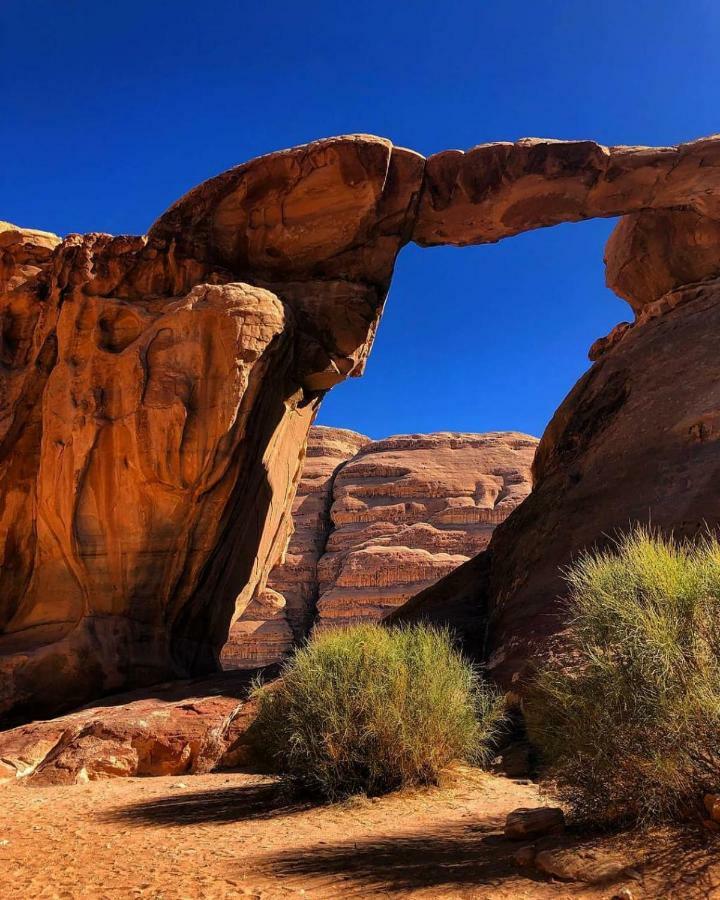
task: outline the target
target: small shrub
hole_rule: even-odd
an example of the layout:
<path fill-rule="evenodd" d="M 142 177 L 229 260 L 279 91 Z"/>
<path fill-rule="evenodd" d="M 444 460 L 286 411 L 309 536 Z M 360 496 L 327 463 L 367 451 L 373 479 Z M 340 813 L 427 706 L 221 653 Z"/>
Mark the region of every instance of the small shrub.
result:
<path fill-rule="evenodd" d="M 442 768 L 455 759 L 480 761 L 502 718 L 502 703 L 498 695 L 482 684 L 474 670 L 455 649 L 449 633 L 419 626 L 390 629 L 373 624 L 322 633 L 298 652 L 285 667 L 279 682 L 259 690 L 260 708 L 256 729 L 260 740 L 271 749 L 279 770 L 315 793 L 332 800 L 358 792 L 377 794 L 407 785 L 435 783 Z"/>
<path fill-rule="evenodd" d="M 666 538 L 650 530 L 638 527 L 618 540 L 609 551 L 586 554 L 569 570 L 569 654 L 564 664 L 543 669 L 524 707 L 530 738 L 540 747 L 559 792 L 579 816 L 602 824 L 624 819 L 655 821 L 680 817 L 689 812 L 705 792 L 720 789 L 720 543 L 710 535 L 694 544 Z"/>

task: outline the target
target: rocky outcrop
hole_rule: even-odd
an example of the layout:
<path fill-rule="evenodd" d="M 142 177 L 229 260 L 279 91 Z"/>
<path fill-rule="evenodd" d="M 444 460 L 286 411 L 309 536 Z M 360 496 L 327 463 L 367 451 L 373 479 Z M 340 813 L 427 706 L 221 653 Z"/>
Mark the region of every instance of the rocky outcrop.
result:
<path fill-rule="evenodd" d="M 713 335 L 720 333 L 720 280 L 679 289 L 662 299 L 667 307 L 662 314 L 636 324 L 599 359 L 573 389 L 554 416 L 541 440 L 534 466 L 534 489 L 526 504 L 494 536 L 487 593 L 489 618 L 488 646 L 490 667 L 505 684 L 516 682 L 538 658 L 548 655 L 552 636 L 563 626 L 562 599 L 566 589 L 560 573 L 582 549 L 609 542 L 609 537 L 632 522 L 648 523 L 679 536 L 692 536 L 720 525 L 720 495 L 712 486 L 719 463 L 720 393 Z"/>
<path fill-rule="evenodd" d="M 520 693 L 535 664 L 562 650 L 565 584 L 561 573 L 583 549 L 606 545 L 617 531 L 639 521 L 684 537 L 720 526 L 720 495 L 712 484 L 720 462 L 720 387 L 714 337 L 720 333 L 720 278 L 701 279 L 713 272 L 712 255 L 700 240 L 698 260 L 690 254 L 698 232 L 698 217 L 683 211 L 660 217 L 671 229 L 664 237 L 647 214 L 621 222 L 607 245 L 608 280 L 613 285 L 619 277 L 639 315 L 593 352 L 596 360 L 563 402 L 544 432 L 533 465 L 533 490 L 527 500 L 495 531 L 487 551 L 410 601 L 395 617 L 401 620 L 451 621 L 466 632 L 469 649 L 486 663 L 493 676 L 507 688 Z M 628 245 L 643 239 L 644 252 L 634 255 Z M 684 271 L 696 283 L 675 288 Z M 652 299 L 669 282 L 674 287 L 658 299 Z M 677 235 L 677 243 L 668 245 L 667 236 Z M 701 229 L 705 235 L 715 226 L 704 224 Z"/>
<path fill-rule="evenodd" d="M 242 673 L 228 673 L 203 680 L 156 686 L 153 690 L 111 697 L 107 703 L 46 721 L 39 721 L 0 733 L 0 785 L 24 779 L 33 784 L 72 784 L 118 777 L 178 775 L 208 772 L 263 761 L 253 741 L 251 728 L 256 716 L 257 702 L 248 696 L 250 679 Z"/>
<path fill-rule="evenodd" d="M 720 221 L 701 216 L 692 210 L 663 210 L 652 212 L 644 212 L 624 217 L 613 231 L 607 244 L 605 257 L 607 285 L 640 313 L 670 292 L 680 287 L 720 276 Z"/>
<path fill-rule="evenodd" d="M 64 239 L 6 226 L 0 234 L 0 314 L 4 368 L 0 377 L 0 549 L 3 578 L 0 606 L 0 719 L 11 720 L 74 706 L 89 698 L 132 686 L 215 671 L 234 611 L 249 602 L 286 546 L 289 509 L 295 492 L 306 436 L 324 389 L 361 369 L 373 338 L 397 251 L 406 238 L 423 160 L 376 138 L 352 137 L 321 142 L 251 163 L 195 189 L 156 223 L 149 237 L 72 236 Z M 229 248 L 225 226 L 236 236 Z"/>
<path fill-rule="evenodd" d="M 670 209 L 693 213 L 697 240 L 710 245 L 720 213 L 720 138 L 709 138 L 670 148 L 606 148 L 592 142 L 519 141 L 441 153 L 427 159 L 380 138 L 356 135 L 322 141 L 252 160 L 197 187 L 159 218 L 146 237 L 70 236 L 61 242 L 52 235 L 0 225 L 0 561 L 0 717 L 18 718 L 64 707 L 128 686 L 214 671 L 233 615 L 260 588 L 286 544 L 288 517 L 309 426 L 324 391 L 347 376 L 361 373 L 377 327 L 398 250 L 411 239 L 422 245 L 482 243 L 557 222 Z M 713 250 L 696 265 L 674 256 L 665 282 L 620 266 L 617 283 L 634 301 L 639 324 L 597 347 L 600 359 L 563 406 L 546 436 L 537 469 L 537 486 L 573 476 L 548 521 L 577 494 L 597 445 L 584 433 L 619 436 L 610 420 L 630 432 L 628 460 L 653 459 L 633 484 L 623 461 L 603 456 L 620 465 L 608 482 L 616 513 L 592 517 L 598 528 L 652 505 L 660 483 L 675 500 L 659 521 L 712 516 L 712 499 L 701 504 L 693 485 L 705 478 L 713 453 L 681 463 L 667 433 L 686 421 L 671 418 L 680 401 L 696 420 L 688 426 L 706 437 L 713 420 L 709 362 L 704 356 L 690 378 L 677 368 L 678 355 L 697 358 L 713 332 L 712 289 L 705 283 L 689 292 L 676 280 L 707 278 Z M 499 580 L 490 590 L 494 633 L 505 634 L 505 609 L 530 621 L 546 592 L 520 601 L 529 557 L 516 582 Z M 674 357 L 642 414 L 633 404 L 643 391 L 619 372 L 605 385 L 619 359 L 644 384 L 637 367 L 654 333 L 666 341 L 647 365 L 653 373 L 659 358 Z M 586 532 L 569 533 L 563 519 L 562 535 L 544 560 L 551 565 L 565 539 L 580 547 Z M 691 348 L 689 316 L 704 304 L 708 310 Z M 670 278 L 676 289 L 648 303 Z M 650 235 L 649 219 L 643 218 L 636 234 Z M 511 580 L 513 573 L 512 553 L 502 565 Z M 680 337 L 662 330 L 676 320 Z M 648 417 L 659 402 L 657 423 Z"/>
<path fill-rule="evenodd" d="M 41 296 L 25 307 L 5 307 L 3 326 L 19 336 L 5 345 L 7 364 L 3 411 L 2 521 L 3 589 L 0 605 L 0 710 L 56 708 L 76 704 L 89 695 L 213 667 L 212 647 L 224 641 L 228 619 L 215 600 L 256 585 L 284 542 L 284 511 L 293 491 L 306 432 L 314 411 L 290 376 L 293 357 L 289 312 L 275 294 L 242 283 L 202 284 L 184 291 L 189 273 L 181 265 L 166 278 L 146 240 L 97 236 L 69 238 L 54 252 L 38 288 Z M 173 291 L 170 297 L 147 296 L 151 289 Z M 239 533 L 228 540 L 230 526 Z"/>
<path fill-rule="evenodd" d="M 342 468 L 335 478 L 331 515 L 333 528 L 318 567 L 319 589 L 317 629 L 379 619 L 486 547 L 494 528 L 526 497 L 530 489 L 530 468 L 537 440 L 522 434 L 501 432 L 484 434 L 442 433 L 422 435 L 402 435 L 370 443 Z"/>
<path fill-rule="evenodd" d="M 292 512 L 294 530 L 284 558 L 271 572 L 265 589 L 257 592 L 245 610 L 240 610 L 240 617 L 232 626 L 222 654 L 224 668 L 255 668 L 279 661 L 301 640 L 309 633 L 316 611 L 319 591 L 318 562 L 325 549 L 331 528 L 330 513 L 334 476 L 341 466 L 369 442 L 369 438 L 349 430 L 314 425 L 309 434 L 305 458 Z"/>
<path fill-rule="evenodd" d="M 530 467 L 537 439 L 515 433 L 402 435 L 375 442 L 353 432 L 316 426 L 310 432 L 306 459 L 294 506 L 293 518 L 295 527 L 284 561 L 271 572 L 266 589 L 257 593 L 232 628 L 221 658 L 227 668 L 252 668 L 278 662 L 313 629 L 320 629 L 382 619 L 387 613 L 486 547 L 495 525 L 504 520 L 530 491 Z"/>

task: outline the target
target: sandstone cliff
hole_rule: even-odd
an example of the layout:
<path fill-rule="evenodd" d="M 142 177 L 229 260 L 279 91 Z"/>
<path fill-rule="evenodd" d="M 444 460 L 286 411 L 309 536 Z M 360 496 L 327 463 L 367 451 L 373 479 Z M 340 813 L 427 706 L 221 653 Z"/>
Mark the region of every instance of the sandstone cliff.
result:
<path fill-rule="evenodd" d="M 361 374 L 377 328 L 397 253 L 410 239 L 422 245 L 487 243 L 533 228 L 598 216 L 633 215 L 620 226 L 651 261 L 633 270 L 639 256 L 613 251 L 608 266 L 620 293 L 630 298 L 638 319 L 595 347 L 598 363 L 574 390 L 545 435 L 536 467 L 537 498 L 496 535 L 493 558 L 512 550 L 492 577 L 488 603 L 497 647 L 515 630 L 551 627 L 552 617 L 535 611 L 556 596 L 557 582 L 537 592 L 526 569 L 540 547 L 547 567 L 642 509 L 662 525 L 717 519 L 706 476 L 714 464 L 715 374 L 708 349 L 715 330 L 716 223 L 720 220 L 720 140 L 716 136 L 668 148 L 604 147 L 591 141 L 567 142 L 532 139 L 422 157 L 380 138 L 353 134 L 254 159 L 196 187 L 159 218 L 146 237 L 69 236 L 62 241 L 45 233 L 0 225 L 0 561 L 0 717 L 21 717 L 69 706 L 115 689 L 215 670 L 230 620 L 263 584 L 283 549 L 306 436 L 323 393 L 347 376 Z M 591 525 L 573 530 L 572 504 L 580 498 L 599 505 Z M 605 495 L 582 494 L 599 471 L 607 475 Z M 547 530 L 547 542 L 530 539 L 537 528 Z M 686 433 L 702 436 L 686 453 Z M 552 488 L 553 515 L 545 518 Z"/>
<path fill-rule="evenodd" d="M 423 160 L 378 138 L 352 137 L 321 142 L 243 165 L 193 191 L 155 224 L 149 237 L 71 236 L 65 239 L 4 225 L 0 235 L 0 315 L 4 366 L 0 378 L 0 552 L 3 582 L 0 594 L 0 717 L 19 718 L 70 706 L 125 687 L 214 671 L 234 610 L 248 603 L 285 547 L 288 519 L 308 430 L 324 390 L 350 374 L 360 374 L 373 339 L 397 251 L 406 239 Z M 231 249 L 220 233 L 226 225 L 235 237 Z"/>
<path fill-rule="evenodd" d="M 221 658 L 226 668 L 251 668 L 278 662 L 312 630 L 370 620 L 379 620 L 418 591 L 431 584 L 486 547 L 493 530 L 530 492 L 530 466 L 538 440 L 516 433 L 402 435 L 374 442 L 351 431 L 314 426 L 309 433 L 307 454 L 293 509 L 294 531 L 284 561 L 271 572 L 266 590 L 259 591 L 232 627 Z"/>
<path fill-rule="evenodd" d="M 402 435 L 369 444 L 338 473 L 334 485 L 334 500 L 331 512 L 333 526 L 319 568 L 318 629 L 360 621 L 380 619 L 418 592 L 485 548 L 496 525 L 503 521 L 530 491 L 530 468 L 537 440 L 522 434 L 500 432 L 485 434 L 442 433 L 423 435 Z"/>
<path fill-rule="evenodd" d="M 317 426 L 310 429 L 301 477 L 292 510 L 294 530 L 284 558 L 271 572 L 265 589 L 256 592 L 251 602 L 232 626 L 221 658 L 225 668 L 254 668 L 279 661 L 309 633 L 316 611 L 319 588 L 317 568 L 331 529 L 330 512 L 334 477 L 339 468 L 370 440 L 349 430 Z"/>

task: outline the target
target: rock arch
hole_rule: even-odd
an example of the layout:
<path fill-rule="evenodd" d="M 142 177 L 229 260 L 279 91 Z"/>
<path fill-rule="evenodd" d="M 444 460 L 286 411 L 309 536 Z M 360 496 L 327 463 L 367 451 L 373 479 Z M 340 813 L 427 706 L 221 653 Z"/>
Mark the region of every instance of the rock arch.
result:
<path fill-rule="evenodd" d="M 324 392 L 346 377 L 360 375 L 375 335 L 397 254 L 404 243 L 465 245 L 497 241 L 525 230 L 597 216 L 626 215 L 609 244 L 609 283 L 631 302 L 640 323 L 678 305 L 667 298 L 688 282 L 704 282 L 720 273 L 716 250 L 720 216 L 720 137 L 668 148 L 606 147 L 588 141 L 567 142 L 532 139 L 423 156 L 376 137 L 357 135 L 320 141 L 257 159 L 199 185 L 162 215 L 145 236 L 71 235 L 66 238 L 0 225 L 1 392 L 0 397 L 0 713 L 6 720 L 61 709 L 121 688 L 212 671 L 239 596 L 249 600 L 286 543 L 287 520 L 308 430 Z M 562 461 L 563 406 L 548 430 L 539 458 L 535 480 Z M 626 327 L 595 348 L 595 354 L 615 355 L 614 346 L 632 343 Z M 525 503 L 497 539 L 503 539 L 531 515 Z M 585 426 L 575 417 L 573 456 Z M 579 386 L 604 380 L 591 372 Z"/>

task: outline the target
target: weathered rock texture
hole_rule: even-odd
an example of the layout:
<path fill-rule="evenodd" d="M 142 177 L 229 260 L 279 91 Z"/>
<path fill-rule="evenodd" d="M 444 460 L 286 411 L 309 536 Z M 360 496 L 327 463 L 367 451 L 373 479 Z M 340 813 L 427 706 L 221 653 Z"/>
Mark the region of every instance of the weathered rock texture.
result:
<path fill-rule="evenodd" d="M 564 400 L 543 435 L 533 465 L 533 490 L 527 500 L 495 531 L 488 550 L 409 602 L 396 619 L 451 621 L 465 630 L 469 649 L 483 659 L 499 682 L 520 693 L 535 663 L 562 651 L 563 603 L 566 588 L 561 572 L 581 550 L 608 543 L 613 534 L 634 522 L 649 523 L 682 538 L 720 526 L 720 494 L 713 485 L 720 467 L 720 380 L 715 344 L 720 331 L 720 278 L 701 279 L 713 272 L 712 257 L 701 241 L 697 259 L 690 253 L 697 233 L 697 218 L 683 211 L 660 216 L 668 231 L 655 227 L 649 213 L 622 221 L 609 241 L 607 253 L 609 281 L 621 278 L 632 304 L 639 310 L 635 322 L 615 331 L 608 341 L 594 346 L 595 363 Z M 650 302 L 669 280 L 674 286 L 685 271 L 694 283 L 672 289 Z M 644 251 L 634 257 L 623 240 L 643 241 Z M 666 243 L 671 235 L 677 235 L 677 244 Z M 715 261 L 720 257 L 720 242 L 715 247 Z M 690 260 L 684 270 L 677 260 Z"/>
<path fill-rule="evenodd" d="M 295 530 L 284 561 L 271 572 L 266 589 L 259 592 L 233 625 L 221 658 L 226 667 L 252 668 L 280 661 L 310 630 L 382 619 L 387 613 L 486 547 L 494 527 L 506 518 L 530 491 L 530 466 L 538 440 L 517 433 L 401 435 L 375 442 L 353 432 L 316 426 L 310 430 L 306 460 L 294 505 Z"/>
<path fill-rule="evenodd" d="M 703 217 L 690 210 L 664 210 L 655 212 L 644 212 L 624 217 L 613 231 L 606 247 L 606 280 L 609 287 L 629 303 L 636 312 L 658 301 L 661 297 L 674 289 L 720 276 L 720 221 Z"/>
<path fill-rule="evenodd" d="M 713 250 L 697 261 L 693 246 L 711 244 L 720 212 L 720 140 L 716 136 L 671 148 L 606 148 L 592 142 L 519 141 L 423 157 L 376 137 L 351 136 L 329 139 L 255 160 L 199 185 L 161 216 L 146 237 L 70 236 L 61 243 L 51 235 L 3 226 L 0 232 L 0 554 L 0 717 L 18 717 L 73 704 L 126 686 L 214 671 L 237 601 L 248 602 L 282 552 L 306 434 L 323 391 L 362 370 L 376 330 L 397 252 L 410 239 L 423 245 L 484 243 L 537 227 L 598 216 L 641 213 L 636 235 L 657 233 L 647 211 L 671 209 L 693 214 L 693 237 L 671 242 L 682 250 L 660 277 L 620 266 L 616 284 L 633 299 L 639 323 L 596 348 L 603 355 L 566 402 L 546 435 L 536 471 L 538 499 L 521 514 L 530 529 L 557 527 L 559 538 L 509 540 L 520 519 L 498 534 L 493 555 L 512 549 L 491 581 L 492 634 L 504 645 L 511 618 L 535 629 L 535 612 L 558 586 L 522 593 L 531 555 L 515 573 L 519 546 L 550 548 L 545 567 L 605 528 L 658 503 L 659 523 L 715 518 L 705 481 L 713 463 L 714 370 L 706 353 L 715 325 L 712 287 L 682 288 L 685 279 L 707 278 Z M 591 525 L 573 532 L 564 509 L 587 491 L 600 470 L 609 475 Z M 689 414 L 702 438 L 688 456 L 678 432 Z M 669 281 L 677 291 L 651 300 Z M 554 490 L 552 516 L 541 505 Z M 627 439 L 621 459 L 614 455 L 620 439 Z M 703 308 L 702 327 L 690 311 Z"/>
<path fill-rule="evenodd" d="M 0 390 L 0 549 L 4 574 L 0 602 L 0 717 L 15 718 L 70 706 L 121 688 L 214 671 L 235 609 L 248 602 L 286 546 L 288 518 L 307 433 L 324 389 L 361 369 L 373 338 L 397 251 L 407 238 L 423 167 L 423 159 L 377 138 L 353 137 L 321 142 L 249 163 L 197 188 L 156 222 L 149 237 L 71 236 L 64 240 L 7 226 L 0 234 L 0 313 L 3 363 Z"/>
<path fill-rule="evenodd" d="M 279 661 L 301 640 L 309 633 L 316 610 L 319 591 L 318 562 L 325 549 L 331 528 L 330 511 L 335 473 L 368 442 L 369 438 L 349 430 L 314 425 L 309 434 L 306 454 L 292 512 L 294 530 L 284 559 L 272 570 L 265 589 L 258 591 L 232 627 L 222 654 L 222 662 L 226 668 L 254 668 Z"/>
<path fill-rule="evenodd" d="M 536 228 L 596 217 L 618 216 L 650 209 L 684 208 L 716 220 L 720 219 L 720 139 L 715 136 L 674 147 L 606 147 L 591 141 L 558 141 L 530 138 L 513 143 L 503 142 L 481 145 L 466 152 L 456 150 L 444 151 L 427 158 L 421 204 L 412 239 L 423 246 L 446 244 L 465 245 L 492 242 Z"/>
<path fill-rule="evenodd" d="M 446 433 L 402 435 L 368 444 L 336 474 L 331 515 L 333 528 L 318 567 L 319 589 L 317 629 L 383 618 L 388 613 L 486 547 L 494 529 L 526 497 L 530 489 L 530 467 L 538 440 L 522 434 L 501 432 L 485 434 Z"/>
<path fill-rule="evenodd" d="M 114 696 L 106 704 L 44 721 L 38 721 L 0 733 L 0 785 L 23 778 L 35 784 L 70 784 L 118 777 L 176 775 L 207 772 L 263 761 L 251 736 L 257 710 L 256 700 L 247 698 L 251 681 L 241 673 L 228 673 L 197 681 L 159 685 L 149 691 Z"/>

